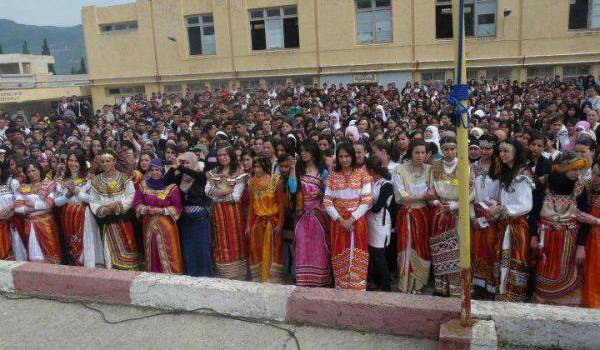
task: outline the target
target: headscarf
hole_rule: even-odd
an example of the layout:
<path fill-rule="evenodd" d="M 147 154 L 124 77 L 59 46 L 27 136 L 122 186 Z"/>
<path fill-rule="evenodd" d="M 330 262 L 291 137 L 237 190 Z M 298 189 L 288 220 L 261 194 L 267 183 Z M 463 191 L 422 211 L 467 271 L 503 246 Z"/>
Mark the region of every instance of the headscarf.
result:
<path fill-rule="evenodd" d="M 161 175 L 162 175 L 160 179 L 156 180 L 149 176 L 147 180 L 146 178 L 146 182 L 149 187 L 154 190 L 160 190 L 164 188 L 163 175 L 164 177 L 165 170 L 164 165 L 161 159 L 159 158 L 154 158 L 150 163 L 150 169 L 155 168 L 159 168 L 161 171 Z"/>
<path fill-rule="evenodd" d="M 346 128 L 345 135 L 348 139 L 351 135 L 353 143 L 354 142 L 360 140 L 360 137 L 358 129 L 355 125 L 351 125 Z"/>
<path fill-rule="evenodd" d="M 179 155 L 179 159 L 185 160 L 189 162 L 189 169 L 196 171 L 201 171 L 200 165 L 195 154 L 192 152 L 186 152 Z M 184 174 L 180 185 L 180 189 L 185 192 L 190 188 L 193 183 L 194 179 L 190 175 Z"/>

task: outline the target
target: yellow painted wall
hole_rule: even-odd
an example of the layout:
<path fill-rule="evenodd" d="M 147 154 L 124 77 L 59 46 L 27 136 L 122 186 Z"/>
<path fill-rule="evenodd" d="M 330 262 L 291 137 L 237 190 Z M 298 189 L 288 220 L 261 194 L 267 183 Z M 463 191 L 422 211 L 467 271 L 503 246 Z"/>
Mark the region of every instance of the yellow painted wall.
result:
<path fill-rule="evenodd" d="M 261 79 L 272 77 L 290 78 L 302 75 L 317 77 L 321 74 L 348 74 L 366 72 L 406 71 L 412 73 L 413 79 L 419 78 L 422 70 L 452 70 L 453 51 L 451 39 L 435 39 L 435 0 L 392 0 L 393 38 L 391 43 L 371 44 L 357 44 L 356 39 L 356 12 L 353 0 L 138 0 L 134 3 L 107 7 L 83 7 L 82 14 L 94 104 L 112 103 L 115 97 L 106 95 L 106 87 L 144 85 L 147 93 L 164 90 L 164 85 L 177 83 L 184 87 L 197 81 L 208 82 L 215 80 L 239 81 L 248 78 Z M 498 0 L 496 23 L 496 36 L 487 38 L 466 38 L 466 51 L 468 65 L 484 72 L 486 67 L 511 66 L 514 79 L 526 79 L 526 68 L 533 65 L 556 65 L 559 73 L 563 64 L 576 63 L 591 65 L 596 77 L 600 72 L 600 30 L 568 31 L 568 0 Z M 249 19 L 248 11 L 252 9 L 294 5 L 298 8 L 300 47 L 296 49 L 253 51 L 251 47 Z M 216 55 L 190 56 L 185 21 L 187 15 L 213 14 L 216 42 Z M 138 31 L 101 35 L 99 24 L 138 20 Z M 503 10 L 508 8 L 513 12 L 507 17 L 503 17 Z"/>

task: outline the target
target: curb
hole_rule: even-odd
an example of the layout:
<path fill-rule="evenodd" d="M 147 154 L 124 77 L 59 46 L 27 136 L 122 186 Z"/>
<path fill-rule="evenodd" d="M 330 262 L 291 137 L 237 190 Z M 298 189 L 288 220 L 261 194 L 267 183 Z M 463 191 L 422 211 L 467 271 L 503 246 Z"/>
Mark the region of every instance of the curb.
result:
<path fill-rule="evenodd" d="M 45 297 L 148 307 L 171 310 L 198 311 L 213 311 L 226 315 L 293 323 L 304 323 L 313 325 L 433 339 L 439 339 L 442 325 L 460 316 L 460 299 L 393 293 L 345 291 L 322 288 L 311 288 L 210 278 L 202 278 L 138 272 L 133 272 L 22 262 L 0 261 L 0 291 L 4 292 Z M 481 301 L 474 300 L 472 314 L 475 319 L 494 322 L 498 343 L 526 347 L 573 349 L 598 349 L 600 342 L 600 310 L 544 305 Z"/>

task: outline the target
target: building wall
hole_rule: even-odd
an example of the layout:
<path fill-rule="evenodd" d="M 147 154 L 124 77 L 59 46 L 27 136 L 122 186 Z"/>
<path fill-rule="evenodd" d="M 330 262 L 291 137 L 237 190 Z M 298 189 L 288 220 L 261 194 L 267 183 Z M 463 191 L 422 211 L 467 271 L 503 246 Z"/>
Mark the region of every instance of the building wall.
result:
<path fill-rule="evenodd" d="M 356 12 L 353 0 L 138 0 L 131 4 L 103 7 L 83 7 L 82 13 L 93 99 L 96 106 L 114 102 L 116 96 L 109 94 L 109 88 L 143 86 L 146 93 L 176 88 L 184 89 L 190 85 L 201 83 L 211 87 L 224 81 L 239 83 L 247 79 L 258 79 L 262 85 L 269 79 L 276 78 L 294 81 L 302 77 L 322 82 L 363 82 L 373 79 L 380 83 L 421 79 L 422 73 L 433 70 L 446 72 L 446 77 L 452 77 L 453 57 L 452 39 L 436 39 L 435 0 L 392 0 L 392 42 L 376 44 L 361 44 L 356 42 Z M 467 67 L 482 76 L 492 69 L 508 68 L 513 79 L 526 79 L 528 68 L 547 65 L 554 66 L 557 74 L 562 73 L 564 66 L 572 64 L 590 65 L 594 76 L 600 75 L 600 30 L 568 30 L 569 0 L 497 0 L 496 36 L 466 39 Z M 248 10 L 297 4 L 300 42 L 299 49 L 252 51 Z M 189 56 L 185 16 L 212 13 L 214 20 L 216 55 Z M 100 24 L 138 21 L 138 30 L 119 33 L 102 34 Z M 506 18 L 503 13 L 506 8 L 512 11 Z"/>
<path fill-rule="evenodd" d="M 14 54 L 0 54 L 0 64 L 19 64 L 19 73 L 15 74 L 49 74 L 48 65 L 50 64 L 54 64 L 55 60 L 53 56 L 42 55 L 24 54 Z M 25 71 L 24 64 L 29 64 L 29 71 Z"/>

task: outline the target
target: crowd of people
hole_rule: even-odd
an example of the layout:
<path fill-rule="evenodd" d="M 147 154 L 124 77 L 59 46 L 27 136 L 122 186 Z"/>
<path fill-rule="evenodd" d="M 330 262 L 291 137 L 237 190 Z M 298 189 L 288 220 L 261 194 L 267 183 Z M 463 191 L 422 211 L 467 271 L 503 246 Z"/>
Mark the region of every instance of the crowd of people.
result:
<path fill-rule="evenodd" d="M 289 85 L 260 90 L 224 89 L 125 97 L 93 113 L 88 101 L 65 99 L 45 114 L 0 115 L 0 259 L 167 273 L 348 289 L 392 291 L 419 294 L 434 288 L 436 295 L 457 296 L 461 294 L 458 212 L 457 146 L 454 107 L 445 100 L 453 81 L 359 86 L 340 84 Z M 480 79 L 469 81 L 469 143 L 471 207 L 471 253 L 476 298 L 572 305 L 600 308 L 600 159 L 596 148 L 599 136 L 600 87 L 591 75 L 571 81 L 548 77 L 525 82 Z"/>

